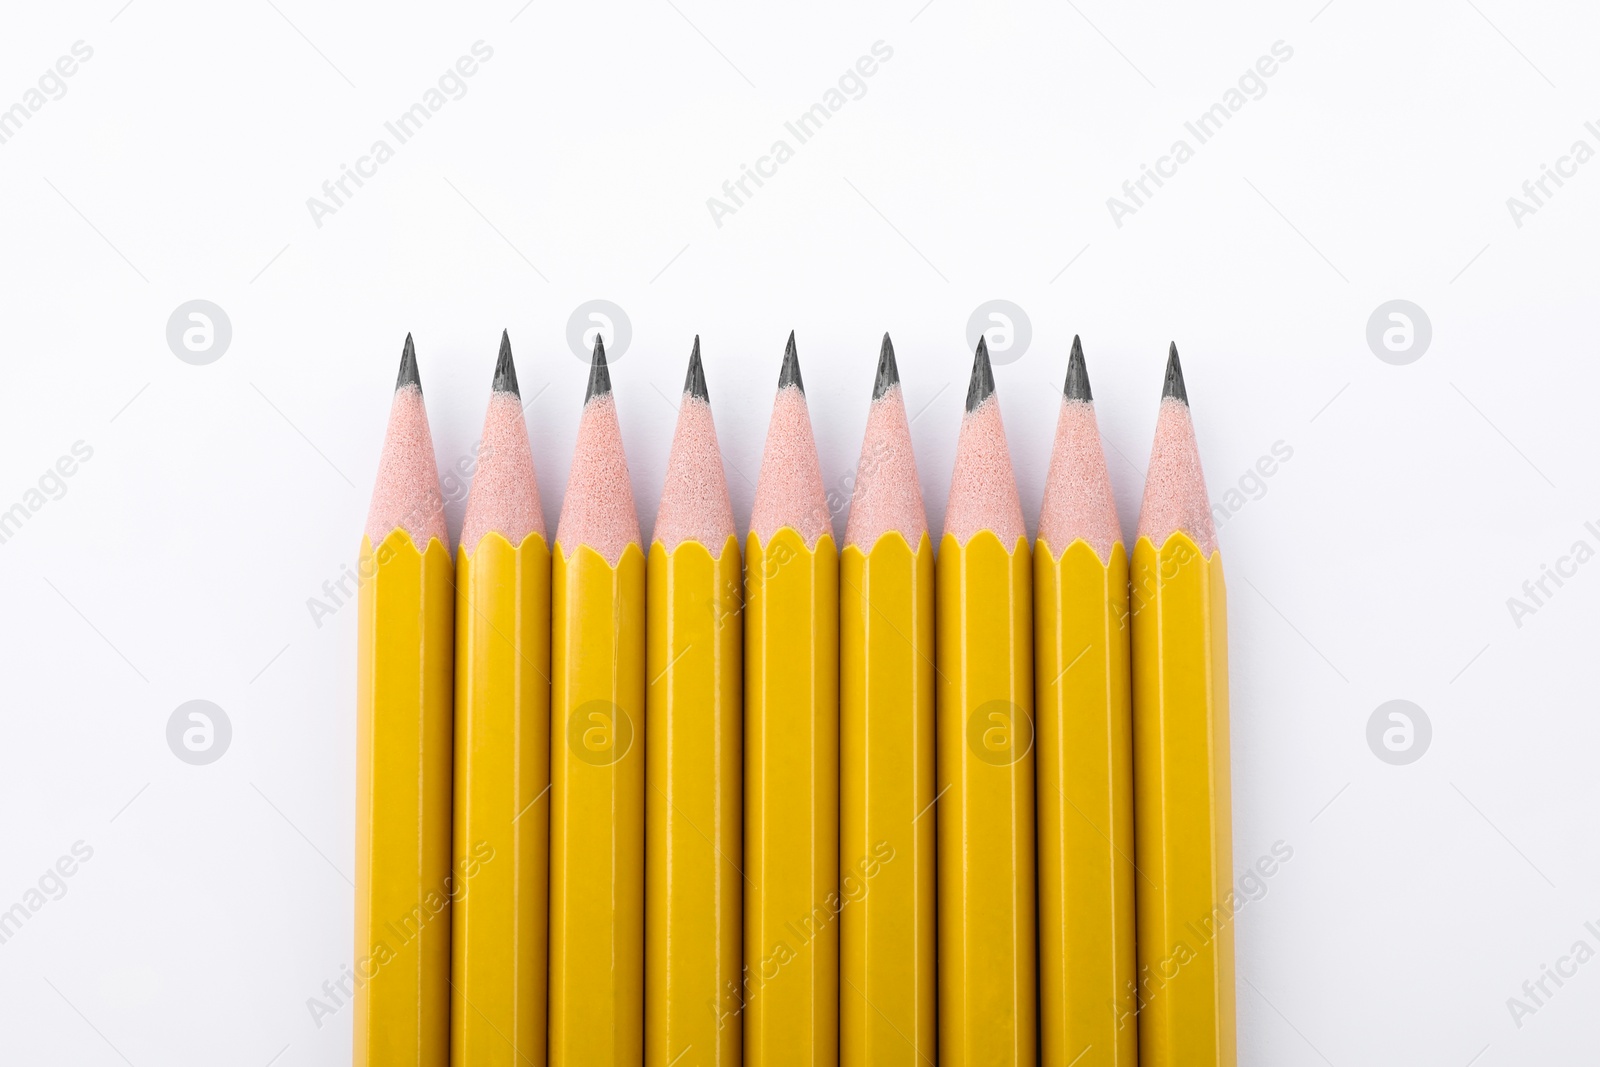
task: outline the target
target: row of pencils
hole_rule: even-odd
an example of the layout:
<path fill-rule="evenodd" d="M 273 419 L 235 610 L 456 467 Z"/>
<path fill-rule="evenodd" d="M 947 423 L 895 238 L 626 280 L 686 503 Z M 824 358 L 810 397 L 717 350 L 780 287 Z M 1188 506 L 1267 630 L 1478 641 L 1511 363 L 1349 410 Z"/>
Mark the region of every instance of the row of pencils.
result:
<path fill-rule="evenodd" d="M 1035 544 L 1029 543 L 985 343 L 977 344 L 938 556 L 922 501 L 893 347 L 884 336 L 842 550 L 837 548 L 792 333 L 784 357 L 742 557 L 696 337 L 652 539 L 642 542 L 602 343 L 597 341 L 555 541 L 548 540 L 508 337 L 503 337 L 459 546 L 452 558 L 412 339 L 407 337 L 360 562 L 355 1061 L 361 1067 L 565 1065 L 1017 1065 L 1186 1067 L 1235 1064 L 1225 601 L 1222 571 L 1177 351 L 1170 351 L 1137 536 L 1130 556 L 1120 533 L 1082 350 L 1074 339 Z"/>

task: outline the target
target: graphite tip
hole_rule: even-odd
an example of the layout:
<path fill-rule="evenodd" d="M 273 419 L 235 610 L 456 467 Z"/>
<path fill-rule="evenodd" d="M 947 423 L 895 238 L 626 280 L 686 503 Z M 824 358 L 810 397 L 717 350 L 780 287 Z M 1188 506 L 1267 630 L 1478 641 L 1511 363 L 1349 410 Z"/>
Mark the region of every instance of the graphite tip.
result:
<path fill-rule="evenodd" d="M 965 404 L 965 411 L 969 413 L 976 411 L 979 406 L 995 392 L 995 383 L 985 337 L 980 337 L 976 348 L 972 372 Z"/>
<path fill-rule="evenodd" d="M 397 390 L 409 385 L 415 385 L 420 389 L 420 378 L 412 336 L 408 331 L 404 344 L 396 385 Z"/>
<path fill-rule="evenodd" d="M 596 333 L 590 374 L 584 402 L 611 393 L 612 388 L 601 335 Z"/>
<path fill-rule="evenodd" d="M 1063 395 L 1068 399 L 1092 402 L 1093 398 L 1080 339 L 1075 334 L 1071 350 Z"/>
<path fill-rule="evenodd" d="M 709 403 L 709 395 L 701 359 L 699 338 L 696 334 L 689 361 L 683 392 L 691 397 Z"/>
<path fill-rule="evenodd" d="M 1170 346 L 1162 394 L 1163 399 L 1171 397 L 1187 405 L 1188 400 L 1178 352 L 1174 341 Z"/>
<path fill-rule="evenodd" d="M 879 399 L 893 386 L 899 384 L 900 378 L 890 335 L 886 332 L 883 337 L 872 395 L 873 400 Z"/>
<path fill-rule="evenodd" d="M 799 365 L 794 332 L 792 329 L 786 344 L 778 385 L 780 389 L 791 385 L 804 393 L 804 388 Z"/>
<path fill-rule="evenodd" d="M 508 331 L 503 330 L 492 385 L 493 392 L 504 392 L 520 396 L 519 388 L 510 345 Z"/>

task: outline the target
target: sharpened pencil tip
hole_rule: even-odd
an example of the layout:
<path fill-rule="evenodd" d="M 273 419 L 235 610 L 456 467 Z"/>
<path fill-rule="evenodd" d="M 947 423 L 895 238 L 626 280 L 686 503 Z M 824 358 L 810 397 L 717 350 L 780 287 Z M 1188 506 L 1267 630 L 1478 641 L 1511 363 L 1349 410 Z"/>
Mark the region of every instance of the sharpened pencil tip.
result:
<path fill-rule="evenodd" d="M 778 385 L 780 389 L 791 385 L 804 393 L 804 388 L 799 365 L 794 331 L 791 330 L 786 345 Z"/>
<path fill-rule="evenodd" d="M 893 386 L 899 384 L 900 378 L 890 335 L 886 331 L 882 341 L 873 390 L 873 400 L 879 399 Z"/>
<path fill-rule="evenodd" d="M 1186 405 L 1188 401 L 1184 379 L 1175 342 L 1170 344 L 1162 395 L 1163 399 L 1171 397 Z"/>
<path fill-rule="evenodd" d="M 520 396 L 519 388 L 510 345 L 508 331 L 503 330 L 492 385 L 493 392 L 504 392 Z"/>
<path fill-rule="evenodd" d="M 709 394 L 701 358 L 699 336 L 695 335 L 683 392 L 691 397 L 709 403 Z"/>
<path fill-rule="evenodd" d="M 590 375 L 585 396 L 585 402 L 594 398 L 610 394 L 612 389 L 602 336 L 597 332 L 595 339 Z"/>
<path fill-rule="evenodd" d="M 404 343 L 396 385 L 397 390 L 408 385 L 416 385 L 420 390 L 420 378 L 412 335 L 408 332 Z"/>
<path fill-rule="evenodd" d="M 1064 396 L 1069 399 L 1091 402 L 1093 399 L 1080 338 L 1075 334 L 1072 346 L 1064 388 Z"/>
<path fill-rule="evenodd" d="M 985 337 L 980 336 L 975 352 L 974 362 L 965 404 L 965 411 L 969 413 L 974 411 L 995 392 L 995 383 Z"/>

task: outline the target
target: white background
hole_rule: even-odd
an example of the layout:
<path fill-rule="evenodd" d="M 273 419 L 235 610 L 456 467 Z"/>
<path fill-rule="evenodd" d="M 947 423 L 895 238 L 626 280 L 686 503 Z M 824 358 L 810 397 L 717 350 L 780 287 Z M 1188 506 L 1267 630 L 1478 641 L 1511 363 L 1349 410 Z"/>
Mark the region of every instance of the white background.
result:
<path fill-rule="evenodd" d="M 881 332 L 896 339 L 929 512 L 938 528 L 969 360 L 967 317 L 995 297 L 1026 309 L 1033 340 L 996 371 L 1025 510 L 1035 521 L 1070 338 L 1082 333 L 1125 531 L 1133 531 L 1168 340 L 1179 342 L 1214 500 L 1281 440 L 1294 454 L 1220 530 L 1230 579 L 1235 867 L 1284 841 L 1294 852 L 1237 920 L 1241 1064 L 1564 1064 L 1595 1048 L 1600 962 L 1588 962 L 1518 1027 L 1506 1002 L 1600 925 L 1595 650 L 1600 564 L 1589 563 L 1517 626 L 1506 603 L 1600 520 L 1594 460 L 1596 233 L 1600 163 L 1586 165 L 1518 228 L 1505 203 L 1600 119 L 1599 18 L 1588 5 L 1487 0 L 981 5 L 955 0 L 753 8 L 708 0 L 362 5 L 101 0 L 8 8 L 0 36 L 0 109 L 17 102 L 80 39 L 94 55 L 0 150 L 0 510 L 15 504 L 80 439 L 94 454 L 0 549 L 5 740 L 0 750 L 0 910 L 17 902 L 80 839 L 94 854 L 0 949 L 0 1059 L 25 1064 L 345 1064 L 349 1009 L 316 1026 L 305 1003 L 352 958 L 354 607 L 315 623 L 306 602 L 355 561 L 403 335 L 414 332 L 441 467 L 476 441 L 501 328 L 511 330 L 549 523 L 558 513 L 586 372 L 564 338 L 573 309 L 598 297 L 626 309 L 634 336 L 612 369 L 642 522 L 651 527 L 690 339 L 700 333 L 737 515 L 746 519 L 784 336 L 795 328 L 829 486 L 853 472 Z M 305 206 L 480 39 L 494 58 L 320 228 Z M 881 40 L 894 57 L 720 228 L 707 204 Z M 224 707 L 234 736 L 218 762 L 191 767 L 167 747 L 167 718 L 191 698 Z M 206 367 L 179 361 L 164 334 L 172 310 L 197 297 L 226 309 L 232 345 Z M 1409 366 L 1380 362 L 1365 340 L 1369 315 L 1396 297 L 1426 310 L 1433 344 Z M 1434 735 L 1422 759 L 1393 767 L 1368 748 L 1367 719 L 1391 698 L 1423 707 Z M 1281 39 L 1293 56 L 1208 144 L 1183 130 Z M 1196 156 L 1119 228 L 1105 202 L 1183 136 Z"/>

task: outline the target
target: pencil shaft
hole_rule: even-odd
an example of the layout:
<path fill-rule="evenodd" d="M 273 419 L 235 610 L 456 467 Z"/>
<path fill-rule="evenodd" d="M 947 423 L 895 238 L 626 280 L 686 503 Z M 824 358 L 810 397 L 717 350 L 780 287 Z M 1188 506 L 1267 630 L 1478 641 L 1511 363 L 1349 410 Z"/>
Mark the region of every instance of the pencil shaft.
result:
<path fill-rule="evenodd" d="M 540 1067 L 545 1063 L 548 956 L 548 855 L 550 815 L 550 555 L 542 535 L 530 534 L 515 547 L 497 532 L 484 536 L 470 555 L 463 547 L 457 556 L 455 753 L 453 851 L 458 893 L 453 909 L 451 1004 L 452 1063 L 458 1067 Z"/>
<path fill-rule="evenodd" d="M 849 1067 L 927 1064 L 937 1062 L 937 1019 L 935 895 L 934 672 L 934 562 L 932 545 L 925 533 L 913 548 L 898 531 L 883 535 L 868 553 L 853 544 L 846 547 L 840 561 L 841 887 L 846 903 L 841 915 L 841 1062 Z"/>
<path fill-rule="evenodd" d="M 1076 540 L 1057 557 L 1042 539 L 1034 553 L 1038 750 L 1038 822 L 1041 1061 L 1047 1067 L 1137 1067 L 1137 1026 L 1135 1016 L 1135 890 L 1127 555 L 1118 541 L 1104 563 L 1086 541 Z"/>
<path fill-rule="evenodd" d="M 647 701 L 646 946 L 645 1063 L 654 1067 L 691 1063 L 720 1067 L 738 1065 L 742 1051 L 742 1021 L 736 994 L 741 979 L 743 872 L 742 797 L 742 618 L 739 611 L 741 559 L 736 538 L 729 536 L 716 558 L 698 541 L 684 541 L 668 552 L 659 541 L 652 545 L 648 562 Z"/>
<path fill-rule="evenodd" d="M 982 530 L 964 544 L 946 533 L 937 561 L 938 738 L 940 1063 L 959 1066 L 1033 1064 L 1036 1054 L 1035 886 L 1032 589 L 1031 556 L 1025 537 L 1005 547 L 991 530 Z"/>
<path fill-rule="evenodd" d="M 585 544 L 569 552 L 558 539 L 552 569 L 552 754 L 550 1063 L 563 1067 L 620 1067 L 639 1063 L 643 1053 L 644 596 L 645 562 L 637 544 L 627 544 L 615 567 Z"/>
<path fill-rule="evenodd" d="M 765 545 L 754 532 L 747 541 L 746 660 L 746 868 L 748 876 L 745 915 L 745 1062 L 752 1067 L 799 1064 L 821 1067 L 838 1062 L 838 778 L 838 559 L 831 535 L 822 536 L 813 550 L 792 527 L 781 527 Z"/>
<path fill-rule="evenodd" d="M 1137 898 L 1139 979 L 1139 1052 L 1145 1067 L 1174 1067 L 1196 1063 L 1233 1067 L 1236 1061 L 1233 914 L 1225 594 L 1220 553 L 1206 558 L 1185 533 L 1174 533 L 1158 549 L 1142 536 L 1135 545 L 1132 562 L 1134 757 L 1137 863 L 1142 876 Z"/>
<path fill-rule="evenodd" d="M 443 1067 L 449 1055 L 451 748 L 453 569 L 447 549 L 434 537 L 419 551 L 405 531 L 396 529 L 375 547 L 364 537 L 360 560 L 357 758 L 354 1061 L 357 1067 Z"/>

